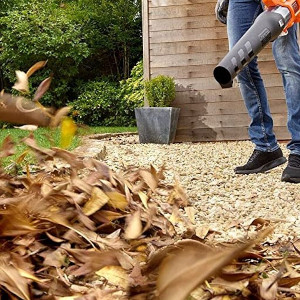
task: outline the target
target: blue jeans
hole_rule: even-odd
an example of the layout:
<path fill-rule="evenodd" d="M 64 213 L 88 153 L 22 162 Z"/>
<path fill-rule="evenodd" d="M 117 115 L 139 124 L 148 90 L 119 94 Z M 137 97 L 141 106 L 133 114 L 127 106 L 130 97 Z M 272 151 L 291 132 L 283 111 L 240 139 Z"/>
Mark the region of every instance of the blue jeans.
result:
<path fill-rule="evenodd" d="M 278 37 L 272 44 L 273 53 L 277 67 L 282 76 L 288 112 L 288 119 L 287 126 L 291 136 L 291 140 L 287 147 L 291 153 L 300 155 L 300 57 L 299 48 L 297 40 L 296 24 L 288 30 L 288 35 Z M 259 72 L 257 62 L 257 58 L 255 58 L 244 69 L 238 76 L 240 90 L 249 114 L 251 121 L 249 128 L 249 135 L 257 150 L 266 151 L 270 152 L 279 148 L 276 138 L 273 131 L 273 122 L 263 81 Z M 256 18 L 263 10 L 259 0 L 230 0 L 227 19 L 227 27 L 229 42 L 229 46 L 231 49 L 253 23 Z"/>

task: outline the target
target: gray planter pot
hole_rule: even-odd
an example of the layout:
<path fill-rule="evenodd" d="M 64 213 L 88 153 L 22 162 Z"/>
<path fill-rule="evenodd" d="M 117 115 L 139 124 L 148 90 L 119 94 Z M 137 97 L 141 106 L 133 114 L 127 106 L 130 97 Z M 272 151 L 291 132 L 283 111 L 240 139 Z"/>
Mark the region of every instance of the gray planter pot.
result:
<path fill-rule="evenodd" d="M 139 138 L 140 143 L 148 143 L 165 144 L 169 144 L 174 142 L 179 114 L 181 108 L 167 107 L 145 107 L 141 108 L 135 108 L 135 115 L 137 123 Z"/>

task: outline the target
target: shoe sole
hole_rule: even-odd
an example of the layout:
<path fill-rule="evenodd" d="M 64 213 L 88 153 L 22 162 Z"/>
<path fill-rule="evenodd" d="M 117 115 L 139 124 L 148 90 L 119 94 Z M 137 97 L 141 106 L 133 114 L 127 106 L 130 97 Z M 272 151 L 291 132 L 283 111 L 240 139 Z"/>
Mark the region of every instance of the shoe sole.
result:
<path fill-rule="evenodd" d="M 300 178 L 295 177 L 283 176 L 282 175 L 281 181 L 283 182 L 296 183 L 300 183 Z"/>
<path fill-rule="evenodd" d="M 287 159 L 285 157 L 281 157 L 281 158 L 276 159 L 263 165 L 259 168 L 251 170 L 238 170 L 234 172 L 237 174 L 250 174 L 259 173 L 263 173 L 276 167 L 285 163 L 286 163 Z M 300 178 L 298 179 L 299 181 L 300 179 Z"/>
<path fill-rule="evenodd" d="M 285 182 L 296 183 L 300 183 L 300 175 L 299 168 L 288 166 L 283 172 L 281 179 L 281 181 Z"/>

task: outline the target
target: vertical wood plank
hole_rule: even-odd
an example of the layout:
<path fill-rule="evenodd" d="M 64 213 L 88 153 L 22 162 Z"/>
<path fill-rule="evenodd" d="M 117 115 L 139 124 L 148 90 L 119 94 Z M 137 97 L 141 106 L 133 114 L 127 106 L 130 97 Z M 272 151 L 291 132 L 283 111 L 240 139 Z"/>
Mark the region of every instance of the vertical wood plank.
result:
<path fill-rule="evenodd" d="M 149 0 L 143 0 L 142 4 L 142 8 L 143 30 L 143 59 L 144 75 L 144 79 L 149 81 L 150 77 L 150 42 L 149 21 Z M 144 106 L 148 107 L 149 105 L 148 101 L 145 96 L 144 99 Z"/>
<path fill-rule="evenodd" d="M 191 141 L 195 142 L 204 141 L 248 139 L 247 127 L 249 122 L 236 80 L 232 89 L 221 89 L 212 76 L 213 69 L 228 52 L 227 28 L 216 21 L 214 10 L 216 0 L 143 0 L 143 8 L 144 78 L 147 80 L 160 74 L 172 76 L 177 82 L 177 94 L 172 106 L 181 108 L 177 133 L 176 141 Z M 271 45 L 269 45 L 259 54 L 259 64 L 264 80 L 270 102 L 271 110 L 274 115 L 274 127 L 279 140 L 287 138 L 286 121 L 286 108 L 281 77 L 276 67 L 272 54 Z M 234 118 L 230 117 L 234 113 Z"/>

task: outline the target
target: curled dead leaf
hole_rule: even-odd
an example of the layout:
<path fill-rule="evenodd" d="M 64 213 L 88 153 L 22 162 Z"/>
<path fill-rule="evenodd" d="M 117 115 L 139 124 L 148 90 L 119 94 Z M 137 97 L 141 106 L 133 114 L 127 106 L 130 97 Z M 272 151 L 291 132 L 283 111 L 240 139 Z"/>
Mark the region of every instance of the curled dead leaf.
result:
<path fill-rule="evenodd" d="M 40 61 L 36 63 L 27 71 L 27 73 L 26 74 L 28 78 L 32 75 L 37 71 L 42 68 L 47 64 L 47 61 Z"/>
<path fill-rule="evenodd" d="M 48 77 L 43 81 L 42 82 L 38 87 L 36 91 L 34 96 L 33 101 L 39 101 L 48 90 L 50 86 L 52 81 L 52 77 Z"/>
<path fill-rule="evenodd" d="M 29 93 L 29 84 L 27 74 L 23 72 L 18 70 L 16 73 L 17 80 L 13 87 L 11 87 L 18 91 L 22 93 Z"/>

